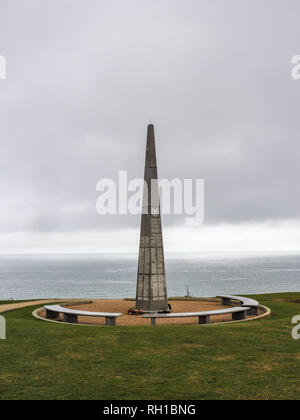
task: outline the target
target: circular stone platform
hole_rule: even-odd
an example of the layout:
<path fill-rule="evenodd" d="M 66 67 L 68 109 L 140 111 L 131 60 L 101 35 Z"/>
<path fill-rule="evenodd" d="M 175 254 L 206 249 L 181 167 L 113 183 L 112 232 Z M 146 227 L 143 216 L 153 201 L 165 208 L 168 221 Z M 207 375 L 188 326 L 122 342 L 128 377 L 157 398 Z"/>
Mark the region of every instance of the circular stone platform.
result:
<path fill-rule="evenodd" d="M 63 305 L 71 309 L 75 309 L 94 312 L 120 312 L 124 314 L 117 319 L 117 326 L 149 326 L 149 319 L 144 319 L 139 315 L 128 315 L 127 313 L 129 308 L 135 306 L 135 301 L 131 300 L 91 300 L 90 302 L 78 303 L 68 303 Z M 227 306 L 221 305 L 220 300 L 206 300 L 202 299 L 196 300 L 179 299 L 177 300 L 168 300 L 172 307 L 172 312 L 198 312 L 222 309 L 227 309 L 236 305 Z M 189 318 L 157 319 L 157 325 L 176 325 L 181 324 L 183 325 L 198 324 L 198 317 L 193 317 Z M 78 316 L 78 324 L 95 325 L 105 325 L 105 319 L 103 318 L 84 317 Z M 211 323 L 229 322 L 232 321 L 231 313 L 227 315 L 211 316 Z M 45 309 L 39 309 L 37 315 L 40 317 L 45 318 Z M 263 315 L 266 312 L 262 309 L 259 309 L 259 316 Z M 257 318 L 258 317 L 249 315 L 247 319 Z"/>

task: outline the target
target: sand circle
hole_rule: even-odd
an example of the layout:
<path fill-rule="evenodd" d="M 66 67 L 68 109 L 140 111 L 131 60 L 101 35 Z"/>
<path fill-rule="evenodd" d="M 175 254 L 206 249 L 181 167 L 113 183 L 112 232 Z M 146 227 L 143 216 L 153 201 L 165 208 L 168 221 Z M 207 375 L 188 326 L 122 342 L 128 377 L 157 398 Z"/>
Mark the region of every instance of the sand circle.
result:
<path fill-rule="evenodd" d="M 120 299 L 116 300 L 108 300 L 96 299 L 91 301 L 81 302 L 73 302 L 63 305 L 69 307 L 67 308 L 95 312 L 119 312 L 123 314 L 121 317 L 117 318 L 117 325 L 122 326 L 147 326 L 151 323 L 149 319 L 145 319 L 140 315 L 128 315 L 128 310 L 135 305 L 135 300 L 124 300 Z M 196 299 L 190 300 L 184 299 L 172 300 L 168 300 L 172 307 L 172 312 L 198 312 L 216 310 L 229 308 L 230 307 L 221 305 L 220 300 L 212 299 Z M 185 325 L 198 324 L 198 317 L 192 317 L 190 318 L 157 319 L 157 325 L 176 325 L 180 324 Z M 90 325 L 105 325 L 105 319 L 91 316 L 87 317 L 78 316 L 78 323 Z M 231 314 L 211 316 L 211 323 L 228 322 L 232 320 Z M 41 310 L 38 315 L 45 318 L 45 310 Z M 62 321 L 62 314 L 58 320 Z M 247 316 L 247 318 L 251 318 L 254 316 Z"/>

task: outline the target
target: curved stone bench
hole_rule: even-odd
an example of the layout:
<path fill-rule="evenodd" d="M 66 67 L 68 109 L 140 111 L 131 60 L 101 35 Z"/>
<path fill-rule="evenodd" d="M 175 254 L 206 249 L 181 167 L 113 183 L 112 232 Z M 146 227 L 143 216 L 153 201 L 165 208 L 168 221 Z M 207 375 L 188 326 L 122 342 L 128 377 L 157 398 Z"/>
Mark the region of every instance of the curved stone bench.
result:
<path fill-rule="evenodd" d="M 47 305 L 43 307 L 46 309 L 46 318 L 51 319 L 56 319 L 61 312 L 64 316 L 64 322 L 71 323 L 78 323 L 78 316 L 105 317 L 105 325 L 110 326 L 116 326 L 116 318 L 123 315 L 122 313 L 95 312 L 76 310 L 63 307 L 59 305 Z"/>
<path fill-rule="evenodd" d="M 231 305 L 232 301 L 233 300 L 238 301 L 241 303 L 242 307 L 246 307 L 244 306 L 250 307 L 249 311 L 248 312 L 249 315 L 258 315 L 258 310 L 259 302 L 253 299 L 239 296 L 225 295 L 221 295 L 217 296 L 217 297 L 221 298 L 223 306 L 224 305 Z"/>
<path fill-rule="evenodd" d="M 162 319 L 188 317 L 199 317 L 199 324 L 210 324 L 210 316 L 215 315 L 232 314 L 232 321 L 242 320 L 246 319 L 246 315 L 250 308 L 251 307 L 235 307 L 233 308 L 225 309 L 208 311 L 200 312 L 178 313 L 174 313 L 164 314 L 160 313 L 150 314 L 146 314 L 141 317 L 151 319 L 151 325 L 156 326 L 156 318 Z"/>

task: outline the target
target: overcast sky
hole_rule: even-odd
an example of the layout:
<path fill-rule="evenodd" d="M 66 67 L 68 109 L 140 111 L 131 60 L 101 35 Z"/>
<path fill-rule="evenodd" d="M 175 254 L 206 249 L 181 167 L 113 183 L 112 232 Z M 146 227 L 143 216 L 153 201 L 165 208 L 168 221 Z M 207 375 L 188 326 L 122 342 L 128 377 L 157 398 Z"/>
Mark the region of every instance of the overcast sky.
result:
<path fill-rule="evenodd" d="M 160 178 L 205 178 L 205 222 L 202 227 L 184 227 L 184 217 L 163 216 L 166 251 L 279 250 L 300 250 L 299 135 L 300 80 L 296 81 L 291 78 L 291 58 L 300 53 L 300 0 L 105 0 L 0 0 L 0 54 L 7 58 L 7 80 L 0 80 L 0 187 L 1 195 L 0 218 L 0 252 L 59 252 L 136 251 L 138 244 L 140 218 L 136 216 L 98 216 L 95 207 L 97 198 L 96 183 L 101 178 L 117 178 L 119 170 L 128 170 L 130 177 L 143 177 L 143 171 L 147 124 L 151 121 L 155 124 L 159 173 Z"/>

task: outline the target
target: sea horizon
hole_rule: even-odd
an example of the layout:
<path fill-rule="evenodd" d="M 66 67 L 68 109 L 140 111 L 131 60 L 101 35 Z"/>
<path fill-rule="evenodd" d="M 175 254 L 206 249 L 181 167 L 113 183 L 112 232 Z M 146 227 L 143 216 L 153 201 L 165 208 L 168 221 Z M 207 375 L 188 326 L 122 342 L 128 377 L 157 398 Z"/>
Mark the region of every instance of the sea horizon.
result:
<path fill-rule="evenodd" d="M 0 255 L 0 300 L 15 300 L 48 298 L 52 299 L 83 298 L 102 298 L 106 299 L 131 298 L 135 297 L 138 258 L 138 253 L 97 253 L 91 254 L 73 253 L 47 254 L 43 253 L 13 254 Z M 166 253 L 166 270 L 168 295 L 173 297 L 178 296 L 186 296 L 188 287 L 191 296 L 200 297 L 211 297 L 220 294 L 260 294 L 282 292 L 295 292 L 300 290 L 300 253 L 256 252 L 216 252 Z"/>

